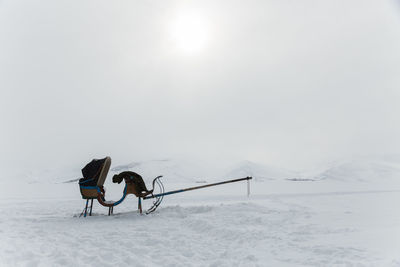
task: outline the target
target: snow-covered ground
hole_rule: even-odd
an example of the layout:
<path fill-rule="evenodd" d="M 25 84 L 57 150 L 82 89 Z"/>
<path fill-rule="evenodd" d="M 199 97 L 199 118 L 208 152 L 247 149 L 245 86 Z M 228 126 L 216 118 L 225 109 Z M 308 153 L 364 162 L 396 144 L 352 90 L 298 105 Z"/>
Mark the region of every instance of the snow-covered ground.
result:
<path fill-rule="evenodd" d="M 64 177 L 57 182 L 29 182 L 25 180 L 1 181 L 0 186 L 0 266 L 231 266 L 400 266 L 400 186 L 399 165 L 395 159 L 364 160 L 337 163 L 311 175 L 299 174 L 295 177 L 306 180 L 288 180 L 279 175 L 278 169 L 273 169 L 274 178 L 261 173 L 269 172 L 270 168 L 243 162 L 224 173 L 231 175 L 259 174 L 264 177 L 251 181 L 251 197 L 246 197 L 246 182 L 240 182 L 168 196 L 156 212 L 149 215 L 139 215 L 136 210 L 137 200 L 131 195 L 119 206 L 114 209 L 114 216 L 107 216 L 107 209 L 96 203 L 94 207 L 94 217 L 78 218 L 84 204 L 76 183 L 60 183 Z M 167 175 L 163 179 L 167 191 L 197 185 L 200 178 L 186 180 Z M 106 184 L 108 197 L 115 200 L 120 197 L 123 185 L 111 184 L 109 176 Z M 140 167 L 132 164 L 115 168 L 115 172 Z M 165 171 L 177 172 L 176 165 L 164 163 Z M 141 164 L 144 173 L 146 164 L 155 169 L 156 163 Z M 152 200 L 145 200 L 144 205 L 149 208 Z M 147 183 L 153 178 L 145 176 Z M 206 182 L 213 182 L 219 179 L 215 178 Z"/>

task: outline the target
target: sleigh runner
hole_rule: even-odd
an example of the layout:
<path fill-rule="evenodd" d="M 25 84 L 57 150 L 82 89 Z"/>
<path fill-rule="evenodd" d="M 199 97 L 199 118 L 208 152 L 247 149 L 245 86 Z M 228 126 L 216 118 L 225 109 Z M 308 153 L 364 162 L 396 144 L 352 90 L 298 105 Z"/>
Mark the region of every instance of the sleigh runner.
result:
<path fill-rule="evenodd" d="M 141 176 L 135 172 L 127 171 L 122 172 L 113 176 L 112 183 L 118 183 L 125 182 L 122 197 L 116 201 L 107 201 L 105 197 L 106 195 L 104 184 L 111 165 L 111 157 L 107 157 L 103 159 L 94 159 L 83 168 L 82 171 L 83 178 L 79 180 L 80 191 L 83 199 L 86 199 L 86 204 L 81 216 L 92 216 L 93 200 L 97 199 L 97 200 L 101 205 L 109 208 L 108 215 L 113 214 L 113 208 L 123 202 L 127 195 L 132 194 L 138 198 L 138 211 L 142 214 L 142 200 L 150 199 L 154 199 L 152 206 L 146 211 L 146 215 L 156 210 L 161 203 L 164 196 L 213 186 L 236 182 L 243 181 L 247 181 L 247 193 L 250 194 L 250 186 L 249 182 L 253 177 L 248 177 L 236 179 L 210 184 L 165 192 L 164 186 L 161 180 L 162 176 L 158 176 L 152 180 L 152 189 L 148 190 Z M 154 193 L 156 189 L 158 193 Z"/>

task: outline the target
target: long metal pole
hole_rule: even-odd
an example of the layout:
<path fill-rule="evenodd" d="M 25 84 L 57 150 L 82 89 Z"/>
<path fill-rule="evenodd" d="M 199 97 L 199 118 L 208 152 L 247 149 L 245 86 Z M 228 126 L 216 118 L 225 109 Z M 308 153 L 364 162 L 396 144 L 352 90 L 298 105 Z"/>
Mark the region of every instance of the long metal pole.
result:
<path fill-rule="evenodd" d="M 174 194 L 189 191 L 204 188 L 219 185 L 236 182 L 241 181 L 248 180 L 248 181 L 252 179 L 252 177 L 244 177 L 246 178 L 242 178 L 231 180 L 221 182 L 210 184 L 199 186 L 193 187 L 177 190 L 167 192 L 158 194 L 150 195 L 143 197 L 143 199 L 147 199 L 156 198 L 162 196 Z"/>

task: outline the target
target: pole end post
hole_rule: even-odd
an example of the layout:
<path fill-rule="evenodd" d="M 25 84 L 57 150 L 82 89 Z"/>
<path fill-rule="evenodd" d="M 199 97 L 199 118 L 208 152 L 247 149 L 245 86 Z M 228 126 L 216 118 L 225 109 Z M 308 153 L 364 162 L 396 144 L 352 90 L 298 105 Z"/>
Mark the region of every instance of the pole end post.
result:
<path fill-rule="evenodd" d="M 251 177 L 246 177 L 248 178 L 247 181 L 247 197 L 251 196 L 250 195 L 250 180 L 253 178 Z"/>

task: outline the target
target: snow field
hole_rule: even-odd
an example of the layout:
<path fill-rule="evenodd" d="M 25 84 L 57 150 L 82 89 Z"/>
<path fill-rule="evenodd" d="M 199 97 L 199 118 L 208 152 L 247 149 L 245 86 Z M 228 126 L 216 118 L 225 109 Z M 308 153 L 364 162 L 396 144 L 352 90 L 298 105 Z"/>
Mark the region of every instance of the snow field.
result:
<path fill-rule="evenodd" d="M 33 199 L 5 197 L 6 193 L 2 195 L 0 222 L 0 266 L 7 266 L 226 266 L 400 266 L 400 212 L 396 205 L 400 199 L 400 192 L 395 185 L 374 189 L 350 183 L 298 182 L 253 182 L 251 198 L 245 196 L 245 183 L 219 186 L 165 197 L 165 201 L 155 213 L 150 215 L 139 215 L 136 210 L 137 200 L 132 196 L 114 210 L 115 216 L 106 216 L 108 210 L 95 203 L 93 217 L 78 218 L 84 203 L 75 184 L 61 184 L 49 186 Z M 108 192 L 115 200 L 120 195 L 120 185 L 109 188 Z M 194 184 L 169 184 L 165 183 L 168 190 L 186 187 Z M 53 194 L 57 191 L 66 193 L 58 198 Z M 148 207 L 152 203 L 147 200 L 143 203 Z"/>

